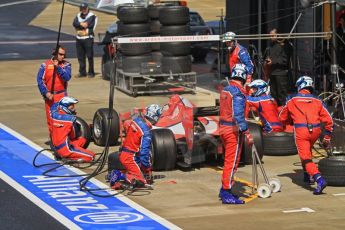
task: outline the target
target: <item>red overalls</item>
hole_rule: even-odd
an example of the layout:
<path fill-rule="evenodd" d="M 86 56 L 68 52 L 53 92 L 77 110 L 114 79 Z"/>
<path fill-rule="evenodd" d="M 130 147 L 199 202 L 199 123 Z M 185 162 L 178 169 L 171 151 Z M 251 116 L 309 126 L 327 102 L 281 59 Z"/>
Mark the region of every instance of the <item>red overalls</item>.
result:
<path fill-rule="evenodd" d="M 245 131 L 249 128 L 245 119 L 245 113 L 246 99 L 244 93 L 243 86 L 239 82 L 231 80 L 230 82 L 230 86 L 225 87 L 222 91 L 220 95 L 220 123 L 219 127 L 220 133 L 220 137 L 223 142 L 225 150 L 225 155 L 223 172 L 222 177 L 222 189 L 231 189 L 234 183 L 233 177 L 237 169 L 240 158 L 243 140 L 243 136 L 239 133 Z"/>
<path fill-rule="evenodd" d="M 289 120 L 289 115 L 294 123 L 295 136 L 295 140 L 300 158 L 302 163 L 303 167 L 310 176 L 314 176 L 315 174 L 320 173 L 315 163 L 312 162 L 312 148 L 315 142 L 319 137 L 321 133 L 321 122 L 325 124 L 325 134 L 331 135 L 333 128 L 333 121 L 331 116 L 328 112 L 325 106 L 322 101 L 313 95 L 306 89 L 302 89 L 299 93 L 288 97 L 286 105 L 283 108 L 279 115 L 282 122 L 285 123 Z"/>
<path fill-rule="evenodd" d="M 132 183 L 133 179 L 143 182 L 144 184 L 148 184 L 144 177 L 143 173 L 147 174 L 151 173 L 151 135 L 151 131 L 152 125 L 144 118 L 139 116 L 125 122 L 124 127 L 126 133 L 126 137 L 120 149 L 119 159 L 122 164 L 126 169 L 125 175 L 128 182 Z"/>
<path fill-rule="evenodd" d="M 247 99 L 247 108 L 253 109 L 259 113 L 259 117 L 263 127 L 263 131 L 266 133 L 275 132 L 283 132 L 283 128 L 282 124 L 279 119 L 278 114 L 278 109 L 277 104 L 274 98 L 273 98 L 269 95 L 264 94 L 258 97 L 254 97 L 248 96 Z"/>
<path fill-rule="evenodd" d="M 74 115 L 70 115 L 59 109 L 58 108 L 58 103 L 56 103 L 52 106 L 51 111 L 52 132 L 51 135 L 52 142 L 54 149 L 61 157 L 70 159 L 75 160 L 82 159 L 87 162 L 89 162 L 93 160 L 95 156 L 93 152 L 83 148 L 84 144 L 86 143 L 86 139 L 83 137 L 76 137 L 76 133 L 75 128 L 76 123 L 75 122 L 76 118 Z"/>
<path fill-rule="evenodd" d="M 71 77 L 71 68 L 70 63 L 65 61 L 59 65 L 56 69 L 56 73 L 54 85 L 54 89 L 52 89 L 53 78 L 54 72 L 54 66 L 53 62 L 50 58 L 49 60 L 42 64 L 38 73 L 37 78 L 38 85 L 40 92 L 45 99 L 45 107 L 47 123 L 50 135 L 52 130 L 50 118 L 50 109 L 53 104 L 57 102 L 65 96 L 67 96 L 67 82 Z M 53 95 L 53 100 L 48 100 L 45 96 L 46 92 L 51 92 Z"/>

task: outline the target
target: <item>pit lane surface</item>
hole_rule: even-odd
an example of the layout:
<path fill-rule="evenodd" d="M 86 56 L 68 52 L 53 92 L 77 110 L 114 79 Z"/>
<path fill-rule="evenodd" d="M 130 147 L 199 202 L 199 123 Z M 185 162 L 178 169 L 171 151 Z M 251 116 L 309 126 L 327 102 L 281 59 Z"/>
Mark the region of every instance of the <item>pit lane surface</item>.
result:
<path fill-rule="evenodd" d="M 220 185 L 220 173 L 215 169 L 201 165 L 188 173 L 178 169 L 170 172 L 155 172 L 161 179 L 156 179 L 155 188 L 150 195 L 138 196 L 131 196 L 130 199 L 184 229 L 288 229 L 344 229 L 345 203 L 345 188 L 327 187 L 323 196 L 313 196 L 310 188 L 302 183 L 302 173 L 297 156 L 277 157 L 270 157 L 264 156 L 264 165 L 269 175 L 277 177 L 281 180 L 283 187 L 281 192 L 273 195 L 270 199 L 255 199 L 243 206 L 223 206 L 218 199 L 218 193 Z M 30 45 L 20 54 L 25 58 L 3 58 L 0 64 L 0 122 L 6 125 L 34 141 L 42 147 L 46 147 L 47 135 L 43 102 L 38 92 L 35 81 L 35 77 L 40 63 L 49 56 L 51 45 Z M 70 81 L 69 89 L 70 95 L 77 97 L 81 101 L 78 105 L 78 114 L 90 123 L 94 113 L 98 108 L 107 107 L 109 83 L 98 78 L 92 79 L 74 79 Z M 45 32 L 37 40 L 50 40 L 46 37 L 51 32 L 52 43 L 54 48 L 55 35 L 52 28 L 57 28 L 58 15 L 53 21 L 47 21 L 46 15 L 51 16 L 52 12 L 60 12 L 61 5 L 52 0 L 51 4 L 42 1 L 28 6 L 33 12 L 36 5 L 46 4 L 44 11 L 36 11 L 37 15 L 32 15 L 33 20 L 30 24 Z M 160 95 L 152 97 L 144 96 L 135 99 L 116 91 L 114 106 L 120 112 L 128 111 L 135 106 L 140 107 L 149 103 L 165 104 L 168 96 Z M 184 95 L 199 106 L 213 105 L 218 95 L 212 93 L 208 95 L 200 93 L 196 95 Z M 22 17 L 14 17 L 9 21 L 1 15 L 0 24 L 9 31 L 0 30 L 1 34 L 7 36 L 17 24 L 25 31 L 26 27 L 21 25 Z M 34 224 L 39 221 L 42 215 L 36 215 L 38 219 L 22 220 L 18 216 L 18 222 L 28 229 L 37 229 Z M 238 169 L 237 177 L 251 181 L 251 168 L 247 166 Z M 69 51 L 69 56 L 75 75 L 78 65 L 73 53 L 73 42 Z M 249 188 L 239 181 L 236 185 L 235 193 L 241 194 Z M 78 9 L 66 6 L 66 18 L 72 19 Z M 11 192 L 8 197 L 1 196 L 0 200 L 13 200 L 20 199 Z M 70 30 L 71 20 L 66 20 L 63 30 L 67 35 Z M 205 71 L 202 76 L 205 81 L 209 78 L 211 86 L 214 78 Z M 99 55 L 95 61 L 96 70 L 100 71 L 100 60 Z M 102 21 L 113 20 L 113 16 L 102 15 Z M 1 7 L 1 12 L 10 16 L 9 8 Z M 23 5 L 12 5 L 11 11 L 14 16 L 17 8 Z M 91 150 L 99 152 L 103 149 L 91 144 Z M 0 46 L 0 53 L 8 49 L 7 44 Z M 18 38 L 10 36 L 11 40 L 18 41 L 23 37 Z M 14 53 L 15 46 L 13 46 L 7 53 Z M 5 24 L 12 23 L 12 26 L 4 26 L 3 20 L 7 20 Z M 16 205 L 17 209 L 24 210 L 20 204 Z M 97 178 L 103 180 L 103 174 Z M 311 209 L 315 212 L 303 211 Z M 33 54 L 38 51 L 41 55 Z M 1 41 L 6 41 L 0 36 Z M 55 230 L 55 225 L 50 228 Z M 112 151 L 117 149 L 113 146 Z M 36 57 L 31 59 L 32 55 Z"/>

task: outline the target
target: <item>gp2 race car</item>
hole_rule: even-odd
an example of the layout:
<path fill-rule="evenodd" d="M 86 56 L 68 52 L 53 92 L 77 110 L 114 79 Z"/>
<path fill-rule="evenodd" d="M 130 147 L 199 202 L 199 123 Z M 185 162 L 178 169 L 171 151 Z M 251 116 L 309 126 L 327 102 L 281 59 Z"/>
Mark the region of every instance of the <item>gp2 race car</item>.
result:
<path fill-rule="evenodd" d="M 187 99 L 177 95 L 173 95 L 166 106 L 164 106 L 162 115 L 153 128 L 152 133 L 152 160 L 153 170 L 171 170 L 175 168 L 176 164 L 182 167 L 191 167 L 193 164 L 205 162 L 207 157 L 212 155 L 218 158 L 222 156 L 224 152 L 223 146 L 219 136 L 219 105 L 204 107 L 197 107 Z M 113 146 L 117 144 L 126 136 L 123 130 L 123 122 L 128 119 L 134 114 L 143 112 L 143 109 L 134 109 L 133 112 L 121 113 L 119 114 L 113 109 L 111 124 L 107 118 L 109 114 L 109 109 L 101 108 L 96 111 L 93 120 L 93 135 L 94 143 L 100 146 L 105 146 L 107 129 L 110 128 L 109 139 L 109 145 Z M 261 160 L 263 155 L 263 140 L 260 126 L 254 122 L 249 121 L 249 128 L 254 140 L 254 142 Z M 247 164 L 251 164 L 252 160 L 251 149 L 244 143 L 241 159 L 242 163 Z"/>

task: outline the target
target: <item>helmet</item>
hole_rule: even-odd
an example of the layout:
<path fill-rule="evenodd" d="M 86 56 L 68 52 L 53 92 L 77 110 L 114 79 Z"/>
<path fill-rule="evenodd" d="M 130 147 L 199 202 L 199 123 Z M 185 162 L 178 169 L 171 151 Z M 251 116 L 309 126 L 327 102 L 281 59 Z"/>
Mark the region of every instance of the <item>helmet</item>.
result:
<path fill-rule="evenodd" d="M 246 81 L 247 75 L 247 73 L 246 68 L 244 64 L 235 64 L 235 65 L 232 69 L 231 74 L 231 78 L 235 79 L 239 79 L 243 81 Z"/>
<path fill-rule="evenodd" d="M 235 40 L 236 34 L 233 32 L 226 32 L 223 36 L 222 42 L 235 41 L 236 43 L 236 38 Z"/>
<path fill-rule="evenodd" d="M 255 88 L 258 90 L 252 94 L 254 95 L 252 96 L 257 97 L 265 93 L 269 95 L 270 89 L 268 85 L 265 81 L 258 79 L 256 80 L 255 80 L 248 85 L 251 88 Z"/>
<path fill-rule="evenodd" d="M 298 88 L 298 92 L 299 91 L 305 88 L 310 87 L 312 90 L 313 88 L 313 79 L 311 77 L 307 76 L 301 76 L 296 82 L 296 87 Z"/>
<path fill-rule="evenodd" d="M 146 107 L 146 111 L 144 116 L 149 119 L 149 120 L 154 122 L 154 123 L 158 121 L 159 117 L 160 117 L 162 112 L 162 108 L 157 104 L 152 104 Z"/>
<path fill-rule="evenodd" d="M 73 111 L 68 108 L 69 106 L 73 104 L 77 104 L 79 101 L 76 99 L 72 97 L 66 96 L 67 97 L 63 97 L 58 103 L 59 103 L 59 107 L 65 112 L 68 114 L 75 114 L 75 113 L 74 109 Z"/>

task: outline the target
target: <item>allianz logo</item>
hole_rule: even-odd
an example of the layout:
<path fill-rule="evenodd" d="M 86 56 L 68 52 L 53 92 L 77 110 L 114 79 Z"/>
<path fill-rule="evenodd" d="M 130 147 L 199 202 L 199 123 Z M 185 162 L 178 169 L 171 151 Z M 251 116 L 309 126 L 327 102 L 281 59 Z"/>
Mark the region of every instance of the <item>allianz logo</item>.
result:
<path fill-rule="evenodd" d="M 75 220 L 82 223 L 93 224 L 120 224 L 134 222 L 143 219 L 143 216 L 139 214 L 128 212 L 122 212 L 112 211 L 110 212 L 105 212 L 89 213 L 76 216 L 74 219 Z"/>
<path fill-rule="evenodd" d="M 106 199 L 102 203 L 86 192 L 80 191 L 78 179 L 73 178 L 51 177 L 36 175 L 25 175 L 24 177 L 37 188 L 40 190 L 40 198 L 56 200 L 61 206 L 56 206 L 57 210 L 63 214 L 68 218 L 74 218 L 74 220 L 81 223 L 94 224 L 120 224 L 138 221 L 144 218 L 144 216 L 136 213 L 115 211 L 111 210 L 107 205 Z"/>

